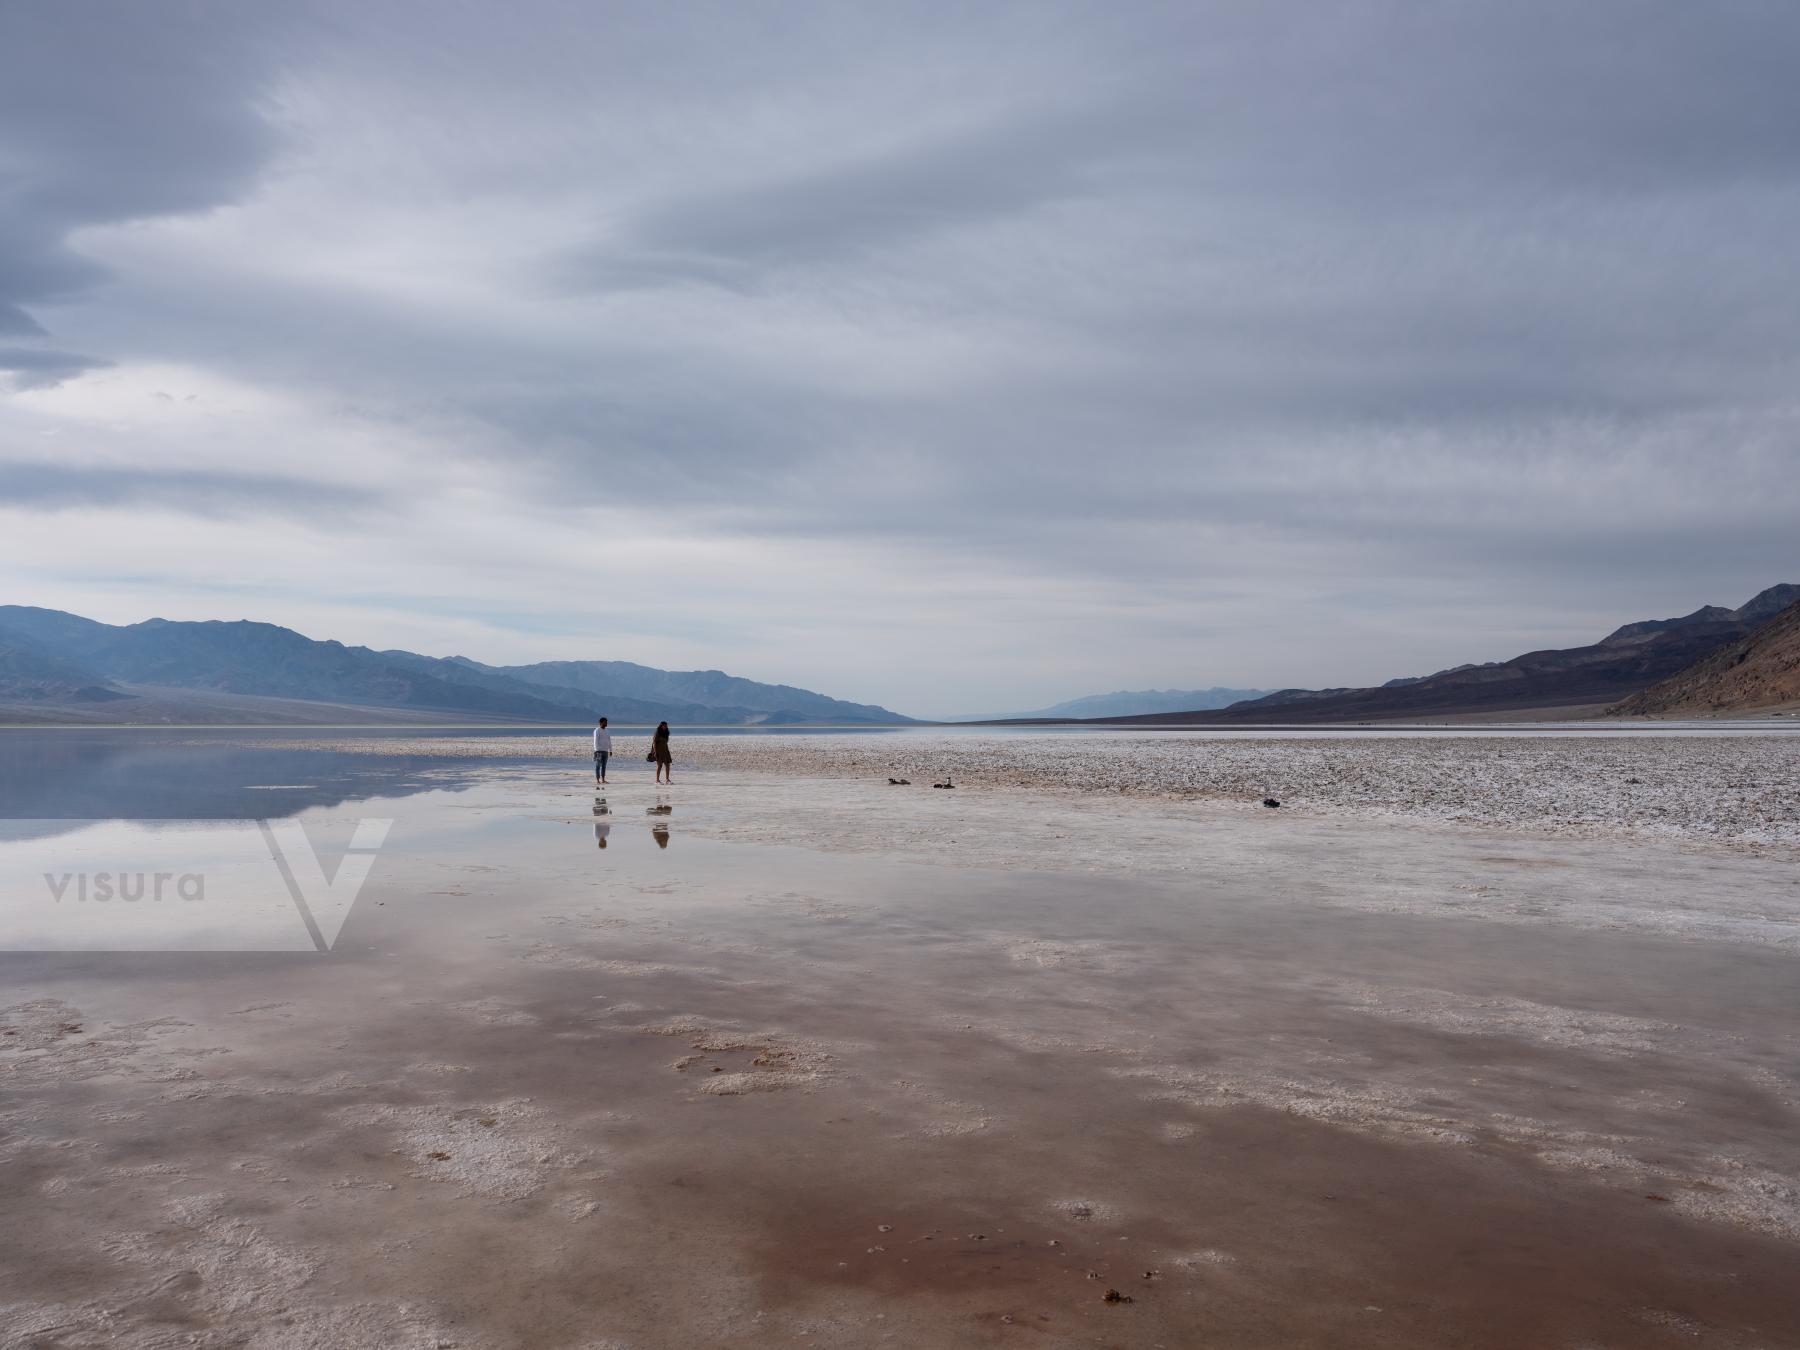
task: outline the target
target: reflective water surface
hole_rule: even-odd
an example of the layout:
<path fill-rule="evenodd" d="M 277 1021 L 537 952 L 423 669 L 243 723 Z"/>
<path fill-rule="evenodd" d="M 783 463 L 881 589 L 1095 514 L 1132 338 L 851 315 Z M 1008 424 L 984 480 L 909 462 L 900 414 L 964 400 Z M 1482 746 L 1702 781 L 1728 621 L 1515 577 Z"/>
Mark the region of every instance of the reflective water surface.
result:
<path fill-rule="evenodd" d="M 596 793 L 582 764 L 404 759 L 112 733 L 0 741 L 1 847 L 64 872 L 197 872 L 261 833 L 256 820 L 299 828 L 330 885 L 369 820 L 392 820 L 332 942 L 255 951 L 0 952 L 1 1342 L 43 1346 L 124 1343 L 613 1346 L 815 1344 L 1517 1345 L 1800 1345 L 1795 1196 L 1799 1015 L 1793 952 L 1781 946 L 1396 912 L 1321 904 L 1307 878 L 1368 867 L 1348 841 L 1247 885 L 1241 873 L 999 870 L 730 838 L 754 783 L 625 779 Z M 1429 858 L 1437 883 L 1481 906 L 1490 890 L 1555 910 L 1524 846 L 1480 843 Z M 1589 867 L 1594 888 L 1630 885 L 1643 856 L 1592 850 L 1537 858 L 1546 873 Z M 796 840 L 842 804 L 817 784 L 791 798 Z M 1 897 L 12 933 L 49 901 L 29 876 Z M 107 920 L 154 937 L 155 907 L 112 900 Z M 1368 887 L 1417 882 L 1395 848 Z"/>

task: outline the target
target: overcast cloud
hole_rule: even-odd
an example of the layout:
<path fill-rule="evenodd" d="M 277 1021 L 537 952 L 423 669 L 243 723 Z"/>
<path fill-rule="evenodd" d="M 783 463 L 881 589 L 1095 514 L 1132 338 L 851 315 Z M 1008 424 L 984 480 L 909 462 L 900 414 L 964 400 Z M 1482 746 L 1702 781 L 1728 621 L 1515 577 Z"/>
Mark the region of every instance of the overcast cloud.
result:
<path fill-rule="evenodd" d="M 1800 8 L 1783 0 L 1131 5 L 970 5 L 212 4 L 15 0 L 0 6 L 0 571 L 5 597 L 108 619 L 262 617 L 319 636 L 501 661 L 588 656 L 724 669 L 926 714 L 1031 705 L 1118 687 L 1364 683 L 1598 636 L 1623 621 L 1729 603 L 1800 573 Z"/>

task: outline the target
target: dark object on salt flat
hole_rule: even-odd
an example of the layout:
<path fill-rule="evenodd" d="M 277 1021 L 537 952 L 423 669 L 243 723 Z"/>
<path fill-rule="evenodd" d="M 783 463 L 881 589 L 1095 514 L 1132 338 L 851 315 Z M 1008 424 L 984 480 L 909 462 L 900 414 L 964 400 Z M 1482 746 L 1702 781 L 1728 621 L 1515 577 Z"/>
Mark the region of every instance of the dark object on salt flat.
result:
<path fill-rule="evenodd" d="M 1123 1294 L 1115 1288 L 1109 1287 L 1102 1296 L 1102 1301 L 1108 1303 L 1129 1303 L 1133 1301 L 1131 1297 Z"/>
<path fill-rule="evenodd" d="M 955 786 L 953 782 L 946 780 L 945 782 L 939 783 L 934 783 L 932 786 L 937 789 L 954 789 Z"/>
<path fill-rule="evenodd" d="M 888 780 L 889 785 L 910 785 L 910 780 L 902 778 L 889 777 Z"/>
<path fill-rule="evenodd" d="M 1277 808 L 1281 806 L 1281 802 L 1271 797 L 1263 799 L 1262 806 L 1269 808 Z"/>

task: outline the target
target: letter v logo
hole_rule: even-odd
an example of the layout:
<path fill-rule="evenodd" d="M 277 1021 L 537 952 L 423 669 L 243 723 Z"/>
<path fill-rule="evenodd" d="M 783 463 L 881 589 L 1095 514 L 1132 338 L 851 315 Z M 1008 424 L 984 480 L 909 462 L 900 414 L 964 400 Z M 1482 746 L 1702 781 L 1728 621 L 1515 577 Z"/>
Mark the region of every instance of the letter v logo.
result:
<path fill-rule="evenodd" d="M 375 855 L 384 842 L 393 821 L 385 818 L 362 818 L 334 875 L 328 881 L 307 835 L 297 820 L 257 822 L 317 951 L 330 951 L 373 865 Z"/>

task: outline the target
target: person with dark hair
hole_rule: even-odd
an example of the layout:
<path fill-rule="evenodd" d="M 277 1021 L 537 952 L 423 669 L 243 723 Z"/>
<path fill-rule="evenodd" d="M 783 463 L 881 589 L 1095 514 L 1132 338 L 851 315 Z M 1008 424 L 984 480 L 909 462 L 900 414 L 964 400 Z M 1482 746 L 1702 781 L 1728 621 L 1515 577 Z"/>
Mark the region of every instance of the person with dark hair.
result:
<path fill-rule="evenodd" d="M 670 729 L 667 721 L 658 724 L 653 736 L 651 752 L 648 758 L 656 765 L 656 779 L 657 783 L 672 782 L 672 758 L 669 745 Z"/>
<path fill-rule="evenodd" d="M 612 751 L 612 740 L 608 727 L 608 719 L 602 715 L 598 720 L 593 736 L 593 749 L 596 783 L 602 785 L 607 784 L 606 773 L 608 760 Z"/>

